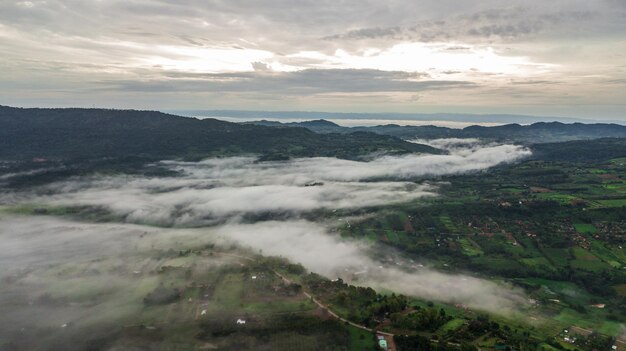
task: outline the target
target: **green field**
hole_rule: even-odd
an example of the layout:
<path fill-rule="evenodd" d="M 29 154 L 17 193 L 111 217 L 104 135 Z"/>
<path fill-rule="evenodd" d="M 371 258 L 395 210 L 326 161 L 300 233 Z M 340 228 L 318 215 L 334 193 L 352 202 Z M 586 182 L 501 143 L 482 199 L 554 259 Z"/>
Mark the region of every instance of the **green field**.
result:
<path fill-rule="evenodd" d="M 458 318 L 454 318 L 441 327 L 439 328 L 438 332 L 444 334 L 450 332 L 452 332 L 456 330 L 466 323 L 465 319 Z"/>
<path fill-rule="evenodd" d="M 550 270 L 554 270 L 554 268 L 550 262 L 549 260 L 544 257 L 535 257 L 533 258 L 528 258 L 520 259 L 519 261 L 530 267 L 537 268 L 545 268 Z"/>
<path fill-rule="evenodd" d="M 244 308 L 245 311 L 257 313 L 277 313 L 298 312 L 309 311 L 315 308 L 316 305 L 308 299 L 300 300 L 286 300 L 276 299 L 275 301 L 261 302 L 246 304 Z"/>
<path fill-rule="evenodd" d="M 546 258 L 553 262 L 557 266 L 562 267 L 566 266 L 571 259 L 571 255 L 568 249 L 552 248 L 544 248 L 543 250 L 546 254 Z"/>
<path fill-rule="evenodd" d="M 350 347 L 351 351 L 376 350 L 377 346 L 375 339 L 375 335 L 365 330 L 349 325 L 347 327 L 348 331 L 349 329 L 351 342 Z"/>
<path fill-rule="evenodd" d="M 535 196 L 540 199 L 545 200 L 550 200 L 559 202 L 563 204 L 568 204 L 572 202 L 573 201 L 575 201 L 582 200 L 578 197 L 573 195 L 558 193 L 539 193 L 535 195 Z"/>
<path fill-rule="evenodd" d="M 466 238 L 462 238 L 458 240 L 458 241 L 464 253 L 469 256 L 477 256 L 485 254 L 478 244 L 473 243 L 470 239 Z"/>
<path fill-rule="evenodd" d="M 592 224 L 574 223 L 576 224 L 573 224 L 574 227 L 579 233 L 584 234 L 592 234 L 597 232 L 597 228 Z"/>
<path fill-rule="evenodd" d="M 625 207 L 626 205 L 626 199 L 610 199 L 606 200 L 596 200 L 596 202 L 600 204 L 603 207 Z"/>
<path fill-rule="evenodd" d="M 600 241 L 591 239 L 591 249 L 594 255 L 595 255 L 605 262 L 612 266 L 614 268 L 620 268 L 626 263 L 622 254 L 622 257 L 620 257 L 619 252 L 620 252 L 619 248 L 614 249 L 608 248 Z M 623 255 L 623 249 L 622 252 Z"/>
<path fill-rule="evenodd" d="M 243 281 L 244 277 L 243 274 L 235 273 L 231 273 L 226 275 L 218 284 L 216 288 L 212 299 L 220 309 L 235 310 L 240 309 L 243 295 Z"/>
<path fill-rule="evenodd" d="M 603 334 L 608 335 L 617 335 L 623 326 L 619 323 L 605 320 L 605 317 L 603 311 L 592 312 L 586 315 L 581 314 L 571 309 L 565 308 L 561 312 L 555 319 L 565 324 L 566 325 L 575 326 L 588 329 L 594 329 Z"/>
<path fill-rule="evenodd" d="M 457 233 L 458 231 L 458 229 L 454 224 L 451 219 L 448 215 L 440 215 L 439 218 L 440 222 L 443 224 L 446 229 L 452 233 Z"/>

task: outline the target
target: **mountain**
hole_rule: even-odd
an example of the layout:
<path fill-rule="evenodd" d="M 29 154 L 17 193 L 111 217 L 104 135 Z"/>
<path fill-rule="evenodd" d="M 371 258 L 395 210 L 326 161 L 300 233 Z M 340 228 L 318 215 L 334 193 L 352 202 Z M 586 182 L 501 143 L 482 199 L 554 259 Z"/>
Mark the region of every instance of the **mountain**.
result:
<path fill-rule="evenodd" d="M 560 161 L 575 162 L 592 163 L 605 162 L 611 159 L 626 157 L 626 139 L 622 138 L 603 138 L 592 140 L 577 140 L 565 142 L 551 143 L 540 143 L 532 145 L 533 159 L 549 161 Z"/>
<path fill-rule="evenodd" d="M 272 118 L 299 119 L 330 119 L 339 120 L 343 119 L 350 120 L 389 120 L 391 124 L 395 120 L 434 121 L 445 121 L 478 123 L 482 122 L 495 123 L 512 123 L 529 124 L 539 122 L 550 122 L 557 121 L 565 123 L 583 122 L 584 123 L 596 122 L 611 123 L 624 123 L 623 121 L 603 120 L 592 120 L 579 118 L 546 116 L 537 116 L 510 114 L 478 114 L 456 113 L 347 113 L 327 112 L 305 111 L 260 111 L 238 110 L 175 110 L 169 112 L 184 116 L 203 117 L 213 117 L 218 118 L 222 117 L 239 118 L 252 120 Z"/>
<path fill-rule="evenodd" d="M 394 124 L 366 127 L 343 127 L 332 122 L 316 120 L 317 121 L 296 122 L 286 123 L 263 121 L 245 123 L 277 126 L 281 125 L 295 127 L 304 127 L 318 133 L 352 133 L 356 131 L 367 132 L 393 136 L 405 139 L 463 138 L 479 138 L 530 143 L 556 142 L 563 141 L 592 139 L 601 138 L 626 138 L 626 125 L 599 123 L 594 124 L 549 122 L 540 122 L 529 125 L 510 124 L 490 127 L 478 126 L 471 126 L 461 129 L 432 126 L 402 126 Z"/>
<path fill-rule="evenodd" d="M 155 159 L 179 158 L 196 159 L 212 156 L 244 154 L 262 154 L 267 159 L 282 159 L 288 157 L 332 156 L 344 158 L 353 158 L 373 152 L 407 153 L 411 152 L 438 153 L 442 152 L 429 146 L 405 142 L 397 137 L 358 131 L 344 135 L 334 134 L 318 134 L 302 127 L 266 126 L 240 124 L 211 119 L 195 119 L 152 111 L 94 109 L 61 109 L 17 108 L 0 106 L 0 160 L 26 160 L 36 158 L 68 159 L 140 156 Z"/>
<path fill-rule="evenodd" d="M 626 126 L 615 124 L 598 123 L 594 124 L 588 124 L 578 123 L 566 124 L 558 122 L 540 122 L 525 126 L 514 124 L 490 127 L 471 126 L 462 130 L 461 134 L 467 137 L 490 138 L 500 138 L 530 142 L 550 142 L 604 138 L 622 138 L 626 137 Z"/>

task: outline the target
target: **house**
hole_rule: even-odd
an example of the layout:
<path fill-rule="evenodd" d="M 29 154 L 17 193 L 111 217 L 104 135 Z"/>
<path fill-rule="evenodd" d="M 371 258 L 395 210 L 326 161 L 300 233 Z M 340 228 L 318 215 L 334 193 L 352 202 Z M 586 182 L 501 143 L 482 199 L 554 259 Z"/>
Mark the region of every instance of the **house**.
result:
<path fill-rule="evenodd" d="M 378 343 L 381 349 L 382 348 L 384 350 L 388 350 L 388 346 L 387 341 L 383 338 L 381 339 L 379 339 Z"/>
<path fill-rule="evenodd" d="M 236 324 L 241 325 L 247 324 L 246 323 L 246 321 L 242 319 L 237 319 Z"/>

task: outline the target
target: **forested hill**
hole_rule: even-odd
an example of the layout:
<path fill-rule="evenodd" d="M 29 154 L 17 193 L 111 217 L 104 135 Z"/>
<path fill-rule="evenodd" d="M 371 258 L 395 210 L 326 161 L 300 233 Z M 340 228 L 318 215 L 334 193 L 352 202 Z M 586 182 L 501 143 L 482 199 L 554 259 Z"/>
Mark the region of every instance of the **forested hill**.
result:
<path fill-rule="evenodd" d="M 93 109 L 61 109 L 17 108 L 0 106 L 0 160 L 23 160 L 37 158 L 70 159 L 83 158 L 141 156 L 158 159 L 176 158 L 195 159 L 211 156 L 251 153 L 260 154 L 270 159 L 287 157 L 330 156 L 350 158 L 373 152 L 405 153 L 410 152 L 437 153 L 442 151 L 423 145 L 409 143 L 392 136 L 361 132 L 345 134 L 318 134 L 304 128 L 294 128 L 238 124 L 212 119 L 199 119 L 183 117 L 152 111 Z"/>
<path fill-rule="evenodd" d="M 357 131 L 371 132 L 399 137 L 407 139 L 416 138 L 430 139 L 435 138 L 485 138 L 497 140 L 505 140 L 519 142 L 536 143 L 605 138 L 626 138 L 626 126 L 615 124 L 597 123 L 593 124 L 573 123 L 569 124 L 557 122 L 540 122 L 529 125 L 510 124 L 490 127 L 478 126 L 472 126 L 460 129 L 432 126 L 402 126 L 394 124 L 366 127 L 344 127 L 325 120 L 317 120 L 302 122 L 294 122 L 282 124 L 278 122 L 266 121 L 249 122 L 260 125 L 271 125 L 275 126 L 282 125 L 297 127 L 303 127 L 319 133 L 351 133 Z"/>
<path fill-rule="evenodd" d="M 534 144 L 532 147 L 533 154 L 532 158 L 542 160 L 551 161 L 583 162 L 588 163 L 607 162 L 612 159 L 626 157 L 626 138 L 602 138 L 604 139 L 586 140 L 580 140 L 556 143 L 548 143 Z"/>

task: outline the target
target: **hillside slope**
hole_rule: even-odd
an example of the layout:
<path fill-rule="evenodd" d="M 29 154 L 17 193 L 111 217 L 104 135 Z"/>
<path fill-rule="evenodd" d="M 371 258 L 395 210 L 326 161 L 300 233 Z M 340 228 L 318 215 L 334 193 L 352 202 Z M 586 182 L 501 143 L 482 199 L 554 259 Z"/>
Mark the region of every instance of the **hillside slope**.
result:
<path fill-rule="evenodd" d="M 529 125 L 509 124 L 491 127 L 477 126 L 471 126 L 461 129 L 432 126 L 402 126 L 394 124 L 364 127 L 344 127 L 325 120 L 283 123 L 266 121 L 249 122 L 259 125 L 274 126 L 284 125 L 294 127 L 303 127 L 318 133 L 352 133 L 356 131 L 369 132 L 408 139 L 417 138 L 431 139 L 436 138 L 482 138 L 530 143 L 537 143 L 606 138 L 626 138 L 626 126 L 615 124 L 597 123 L 593 124 L 573 123 L 569 124 L 557 122 L 540 122 Z"/>
<path fill-rule="evenodd" d="M 305 128 L 294 128 L 244 125 L 211 119 L 200 119 L 182 117 L 153 111 L 91 109 L 25 109 L 0 106 L 0 160 L 23 160 L 35 158 L 50 158 L 61 159 L 140 156 L 158 159 L 177 158 L 195 159 L 212 156 L 252 153 L 266 155 L 270 158 L 293 156 L 299 157 L 322 156 L 333 156 L 343 158 L 353 158 L 372 152 L 406 153 L 410 152 L 441 153 L 437 149 L 427 146 L 405 142 L 395 137 L 361 132 L 344 135 L 334 134 L 317 134 Z"/>

